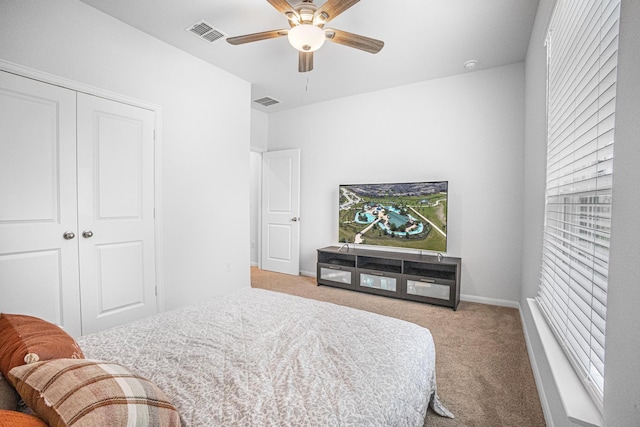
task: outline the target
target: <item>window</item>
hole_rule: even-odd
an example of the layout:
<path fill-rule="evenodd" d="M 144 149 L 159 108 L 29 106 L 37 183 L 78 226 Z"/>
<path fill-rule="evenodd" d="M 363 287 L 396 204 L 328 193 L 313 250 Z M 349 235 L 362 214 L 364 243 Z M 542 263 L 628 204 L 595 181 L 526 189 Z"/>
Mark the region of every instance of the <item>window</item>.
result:
<path fill-rule="evenodd" d="M 605 330 L 613 168 L 613 157 L 619 6 L 620 0 L 558 0 L 552 18 L 547 40 L 547 129 L 547 172 L 546 203 L 540 289 L 537 299 L 542 310 L 569 358 L 592 395 L 601 408 L 604 383 L 604 368 Z"/>

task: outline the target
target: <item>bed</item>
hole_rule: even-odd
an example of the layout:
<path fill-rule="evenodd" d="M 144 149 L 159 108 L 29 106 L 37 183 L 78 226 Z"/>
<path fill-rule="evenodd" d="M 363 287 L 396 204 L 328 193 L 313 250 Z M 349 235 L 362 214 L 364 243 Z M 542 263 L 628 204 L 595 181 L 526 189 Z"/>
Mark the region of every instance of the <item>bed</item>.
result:
<path fill-rule="evenodd" d="M 427 329 L 405 321 L 337 305 L 265 290 L 248 288 L 193 306 L 173 310 L 128 324 L 79 338 L 77 342 L 87 358 L 117 363 L 158 386 L 175 406 L 183 426 L 198 427 L 224 425 L 261 426 L 422 426 L 428 406 L 442 416 L 453 416 L 440 402 L 436 393 L 435 352 L 432 336 Z"/>

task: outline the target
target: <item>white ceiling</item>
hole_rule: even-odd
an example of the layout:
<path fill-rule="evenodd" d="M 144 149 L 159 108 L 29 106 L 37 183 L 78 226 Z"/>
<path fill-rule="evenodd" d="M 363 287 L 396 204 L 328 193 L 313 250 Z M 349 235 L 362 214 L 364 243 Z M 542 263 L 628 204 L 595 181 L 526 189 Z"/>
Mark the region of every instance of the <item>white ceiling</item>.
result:
<path fill-rule="evenodd" d="M 329 23 L 326 28 L 334 28 L 382 40 L 386 43 L 381 52 L 375 55 L 327 41 L 314 55 L 314 70 L 307 73 L 297 72 L 298 54 L 283 37 L 234 46 L 221 39 L 209 44 L 184 29 L 203 19 L 229 36 L 288 28 L 288 20 L 264 0 L 81 0 L 85 3 L 151 35 L 252 83 L 252 100 L 267 96 L 281 102 L 268 108 L 252 102 L 252 107 L 268 113 L 347 96 L 468 72 L 462 65 L 471 58 L 478 61 L 477 70 L 515 63 L 524 60 L 539 0 L 362 0 Z M 316 0 L 315 5 L 321 5 L 326 0 Z M 294 5 L 299 0 L 288 0 Z"/>

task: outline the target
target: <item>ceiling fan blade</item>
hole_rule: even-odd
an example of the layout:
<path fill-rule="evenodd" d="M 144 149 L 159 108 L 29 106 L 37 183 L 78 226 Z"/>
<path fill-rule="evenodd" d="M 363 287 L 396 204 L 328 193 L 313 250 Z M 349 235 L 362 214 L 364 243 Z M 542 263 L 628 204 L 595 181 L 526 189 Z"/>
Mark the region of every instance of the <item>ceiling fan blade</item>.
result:
<path fill-rule="evenodd" d="M 225 40 L 232 45 L 238 45 L 246 43 L 269 39 L 270 39 L 288 35 L 288 30 L 273 30 L 264 32 L 256 33 L 233 37 L 230 37 Z"/>
<path fill-rule="evenodd" d="M 288 13 L 286 12 L 291 12 L 295 13 L 295 11 L 289 3 L 285 0 L 267 0 L 273 7 L 281 13 L 286 15 Z"/>
<path fill-rule="evenodd" d="M 300 51 L 299 54 L 299 60 L 298 71 L 301 72 L 307 72 L 312 70 L 313 68 L 313 52 L 304 52 Z"/>
<path fill-rule="evenodd" d="M 335 29 L 327 29 L 325 31 L 326 39 L 333 42 L 375 54 L 379 52 L 384 47 L 384 42 L 379 40 Z"/>
<path fill-rule="evenodd" d="M 324 19 L 324 24 L 335 18 L 343 12 L 350 8 L 352 6 L 359 2 L 359 0 L 327 0 L 318 10 L 315 15 L 318 16 L 327 15 Z"/>

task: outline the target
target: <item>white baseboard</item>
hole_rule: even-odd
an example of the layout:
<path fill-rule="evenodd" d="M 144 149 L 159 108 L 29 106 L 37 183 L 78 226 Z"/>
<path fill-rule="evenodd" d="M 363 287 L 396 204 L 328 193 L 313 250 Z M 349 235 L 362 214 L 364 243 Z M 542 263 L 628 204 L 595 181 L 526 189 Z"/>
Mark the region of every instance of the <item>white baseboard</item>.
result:
<path fill-rule="evenodd" d="M 300 271 L 300 275 L 310 277 L 316 277 L 316 271 L 311 272 L 307 271 Z"/>
<path fill-rule="evenodd" d="M 463 301 L 479 303 L 491 305 L 501 306 L 513 308 L 520 308 L 518 302 L 493 298 L 481 297 L 473 295 L 461 294 L 460 298 L 462 302 Z"/>

